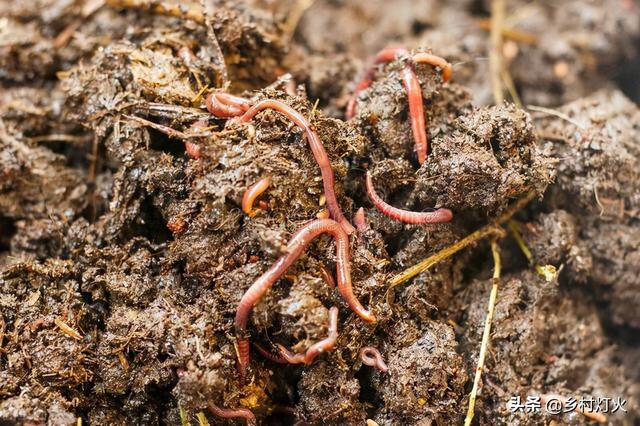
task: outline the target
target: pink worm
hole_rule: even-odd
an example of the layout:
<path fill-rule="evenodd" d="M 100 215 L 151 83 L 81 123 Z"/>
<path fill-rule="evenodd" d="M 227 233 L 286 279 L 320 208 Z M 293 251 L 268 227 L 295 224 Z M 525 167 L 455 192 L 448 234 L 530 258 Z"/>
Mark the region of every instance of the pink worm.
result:
<path fill-rule="evenodd" d="M 305 117 L 289 106 L 282 102 L 277 100 L 268 99 L 259 102 L 248 109 L 244 115 L 240 118 L 241 122 L 248 122 L 259 112 L 265 109 L 273 109 L 281 113 L 290 119 L 306 133 L 307 140 L 320 169 L 323 180 L 323 185 L 327 206 L 332 218 L 340 224 L 348 234 L 352 234 L 355 230 L 344 216 L 337 200 L 334 188 L 335 182 L 333 170 L 330 163 L 329 158 L 319 137 Z"/>
<path fill-rule="evenodd" d="M 351 119 L 355 114 L 358 94 L 363 90 L 369 87 L 373 82 L 373 78 L 375 74 L 375 66 L 381 63 L 391 62 L 396 59 L 396 57 L 403 55 L 408 55 L 409 52 L 403 48 L 387 48 L 380 51 L 374 58 L 361 80 L 356 87 L 353 94 L 349 100 L 345 114 L 347 119 Z"/>
<path fill-rule="evenodd" d="M 224 93 L 211 93 L 206 99 L 205 103 L 207 108 L 211 114 L 219 118 L 230 118 L 240 116 L 246 112 L 250 107 L 250 101 L 244 98 Z"/>
<path fill-rule="evenodd" d="M 314 360 L 318 356 L 324 352 L 331 350 L 335 345 L 338 335 L 338 308 L 334 306 L 329 311 L 329 330 L 327 338 L 324 339 L 310 346 L 304 354 L 294 354 L 281 345 L 278 345 L 281 357 L 290 364 L 301 364 L 310 365 Z"/>
<path fill-rule="evenodd" d="M 388 204 L 381 199 L 374 190 L 373 183 L 370 173 L 368 171 L 365 177 L 366 188 L 367 194 L 377 209 L 385 215 L 402 222 L 412 224 L 420 224 L 441 223 L 450 221 L 453 217 L 453 213 L 449 209 L 441 208 L 431 212 L 417 212 L 399 209 Z"/>
<path fill-rule="evenodd" d="M 365 212 L 363 207 L 360 207 L 356 212 L 353 220 L 356 227 L 359 233 L 363 233 L 367 231 L 368 230 L 368 226 L 366 222 Z"/>
<path fill-rule="evenodd" d="M 438 56 L 426 53 L 417 53 L 411 57 L 411 62 L 406 63 L 402 73 L 403 84 L 408 97 L 409 113 L 419 163 L 423 164 L 426 159 L 428 151 L 428 139 L 427 135 L 423 100 L 421 87 L 411 63 L 425 63 L 442 68 L 444 82 L 450 79 L 452 71 L 451 65 L 445 60 Z M 355 114 L 358 93 L 373 84 L 372 83 L 376 65 L 383 62 L 389 62 L 394 60 L 401 55 L 408 55 L 409 53 L 406 49 L 400 48 L 393 49 L 385 49 L 379 52 L 374 59 L 373 64 L 367 71 L 364 77 L 357 86 L 347 105 L 346 118 L 351 119 Z"/>
<path fill-rule="evenodd" d="M 245 192 L 243 196 L 241 205 L 243 212 L 251 217 L 255 215 L 258 211 L 258 209 L 254 209 L 253 206 L 255 199 L 261 195 L 271 184 L 271 177 L 267 177 L 261 179 L 257 182 L 250 186 Z"/>
<path fill-rule="evenodd" d="M 385 373 L 389 370 L 381 355 L 377 348 L 369 346 L 361 348 L 359 352 L 359 356 L 363 363 L 364 364 L 373 367 L 382 372 Z"/>
<path fill-rule="evenodd" d="M 263 296 L 266 292 L 282 275 L 286 270 L 302 253 L 307 246 L 318 236 L 324 233 L 329 233 L 334 237 L 336 245 L 336 256 L 337 284 L 340 294 L 354 312 L 364 320 L 368 322 L 375 322 L 375 316 L 361 305 L 353 293 L 351 279 L 349 257 L 349 237 L 342 227 L 335 221 L 331 219 L 318 219 L 307 224 L 294 235 L 287 245 L 285 254 L 280 257 L 263 275 L 259 277 L 245 293 L 238 306 L 235 319 L 235 325 L 237 340 L 239 375 L 242 384 L 246 378 L 246 371 L 250 358 L 250 346 L 246 330 L 249 315 L 253 307 Z"/>
<path fill-rule="evenodd" d="M 249 424 L 255 424 L 256 420 L 255 416 L 249 409 L 243 408 L 229 409 L 221 408 L 209 402 L 208 407 L 212 414 L 218 417 L 231 419 L 234 418 L 242 418 L 246 420 Z"/>
<path fill-rule="evenodd" d="M 450 63 L 443 58 L 439 56 L 423 52 L 421 52 L 413 55 L 411 59 L 413 63 L 421 63 L 428 64 L 441 69 L 443 81 L 447 82 L 451 79 L 452 75 L 452 67 Z"/>

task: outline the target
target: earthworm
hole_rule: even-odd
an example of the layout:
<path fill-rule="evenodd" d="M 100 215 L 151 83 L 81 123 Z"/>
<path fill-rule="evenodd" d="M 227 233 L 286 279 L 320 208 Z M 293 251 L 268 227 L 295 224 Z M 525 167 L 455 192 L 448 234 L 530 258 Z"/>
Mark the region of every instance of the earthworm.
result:
<path fill-rule="evenodd" d="M 335 180 L 333 170 L 329 158 L 319 137 L 306 118 L 294 109 L 279 100 L 267 99 L 257 103 L 247 110 L 241 118 L 241 122 L 248 122 L 259 112 L 265 109 L 273 109 L 281 113 L 290 119 L 306 133 L 307 140 L 320 169 L 323 181 L 324 193 L 326 200 L 327 206 L 332 218 L 342 226 L 347 234 L 352 234 L 355 230 L 344 216 L 338 202 L 335 194 L 334 185 Z"/>
<path fill-rule="evenodd" d="M 422 90 L 418 79 L 411 63 L 425 63 L 441 68 L 443 79 L 446 83 L 452 76 L 452 67 L 445 59 L 435 55 L 421 52 L 412 56 L 410 61 L 405 64 L 402 73 L 403 85 L 407 94 L 411 124 L 419 163 L 424 164 L 428 151 L 428 146 Z M 373 64 L 368 70 L 364 77 L 357 86 L 347 106 L 346 118 L 350 119 L 355 115 L 355 111 L 358 93 L 371 85 L 374 74 L 376 64 L 391 61 L 402 55 L 409 55 L 408 50 L 401 48 L 385 49 L 378 53 L 374 59 Z"/>
<path fill-rule="evenodd" d="M 363 233 L 367 231 L 368 230 L 368 226 L 366 223 L 365 213 L 364 208 L 360 207 L 356 212 L 354 216 L 354 223 L 359 233 Z"/>
<path fill-rule="evenodd" d="M 240 116 L 246 112 L 250 107 L 250 101 L 244 98 L 224 93 L 217 92 L 219 93 L 211 93 L 206 99 L 206 106 L 211 114 L 219 118 L 230 118 Z"/>
<path fill-rule="evenodd" d="M 420 224 L 441 223 L 450 221 L 453 217 L 453 213 L 449 209 L 441 208 L 431 212 L 417 212 L 399 209 L 388 204 L 381 199 L 374 190 L 373 183 L 370 173 L 367 171 L 365 178 L 367 194 L 377 209 L 384 214 L 392 218 L 405 223 L 414 224 Z"/>
<path fill-rule="evenodd" d="M 452 67 L 450 63 L 443 58 L 439 56 L 428 53 L 422 52 L 414 54 L 411 58 L 412 63 L 423 63 L 428 64 L 441 69 L 443 81 L 447 82 L 451 79 L 452 73 Z"/>
<path fill-rule="evenodd" d="M 301 254 L 308 245 L 318 236 L 324 233 L 329 233 L 334 237 L 336 246 L 336 262 L 338 289 L 343 298 L 354 312 L 364 320 L 368 322 L 374 322 L 375 318 L 373 314 L 364 308 L 353 294 L 351 280 L 349 256 L 349 237 L 342 227 L 335 221 L 331 219 L 318 219 L 309 223 L 296 232 L 287 245 L 286 251 L 264 274 L 260 276 L 244 294 L 237 308 L 235 320 L 235 326 L 237 339 L 238 365 L 240 380 L 243 384 L 246 377 L 246 371 L 250 358 L 250 347 L 246 329 L 249 315 L 253 307 L 286 270 Z"/>
<path fill-rule="evenodd" d="M 408 101 L 410 119 L 413 136 L 419 164 L 423 164 L 426 159 L 428 150 L 428 139 L 426 131 L 425 114 L 421 88 L 420 83 L 411 65 L 408 62 L 404 67 L 402 73 L 403 84 L 407 95 Z"/>
<path fill-rule="evenodd" d="M 253 345 L 256 350 L 265 358 L 275 363 L 282 364 L 288 364 L 287 360 L 284 359 L 280 353 L 275 354 L 261 346 L 261 345 L 254 343 Z"/>
<path fill-rule="evenodd" d="M 260 209 L 254 209 L 253 206 L 255 199 L 261 195 L 271 184 L 271 177 L 266 177 L 261 179 L 257 182 L 250 186 L 245 192 L 243 196 L 241 205 L 243 212 L 251 217 L 255 215 Z"/>
<path fill-rule="evenodd" d="M 335 281 L 330 271 L 323 265 L 320 265 L 320 270 L 323 280 L 328 284 L 330 288 L 335 288 L 336 286 Z"/>
<path fill-rule="evenodd" d="M 382 356 L 377 348 L 369 346 L 360 349 L 359 356 L 363 363 L 364 364 L 375 368 L 381 372 L 386 373 L 388 370 L 388 368 L 382 357 Z"/>
<path fill-rule="evenodd" d="M 312 363 L 317 356 L 324 352 L 332 349 L 335 345 L 338 335 L 338 308 L 334 306 L 329 311 L 329 327 L 328 336 L 324 339 L 310 346 L 304 354 L 294 354 L 281 345 L 278 345 L 281 357 L 287 362 L 291 364 L 303 364 L 308 365 Z"/>
<path fill-rule="evenodd" d="M 230 419 L 237 418 L 242 418 L 246 420 L 250 424 L 255 424 L 256 420 L 255 416 L 249 409 L 245 408 L 241 408 L 231 409 L 221 408 L 209 402 L 208 407 L 212 414 L 218 417 Z"/>
<path fill-rule="evenodd" d="M 372 84 L 375 73 L 375 66 L 381 63 L 391 62 L 401 55 L 406 55 L 410 52 L 403 48 L 387 48 L 380 51 L 374 58 L 362 79 L 357 85 L 347 105 L 346 113 L 345 114 L 347 119 L 351 119 L 355 114 L 358 93 L 367 88 Z"/>
<path fill-rule="evenodd" d="M 196 143 L 191 142 L 189 141 L 185 141 L 184 146 L 185 146 L 185 150 L 188 156 L 193 159 L 199 159 L 201 156 L 201 147 Z"/>

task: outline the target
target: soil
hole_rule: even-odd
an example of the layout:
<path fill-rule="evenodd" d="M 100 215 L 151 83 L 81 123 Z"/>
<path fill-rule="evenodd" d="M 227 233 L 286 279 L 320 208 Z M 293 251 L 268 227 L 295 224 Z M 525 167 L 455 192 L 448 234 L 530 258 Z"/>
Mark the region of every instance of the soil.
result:
<path fill-rule="evenodd" d="M 560 415 L 509 411 L 509 398 L 551 394 L 626 399 L 625 411 L 607 414 L 608 424 L 633 425 L 640 421 L 640 278 L 640 97 L 636 72 L 640 67 L 640 3 L 632 0 L 509 1 L 501 54 L 516 92 L 504 104 L 493 105 L 489 64 L 491 2 L 479 0 L 432 1 L 320 0 L 207 1 L 207 14 L 198 1 L 182 2 L 176 17 L 131 0 L 42 0 L 0 3 L 0 343 L 0 425 L 130 425 L 242 424 L 214 416 L 207 407 L 248 408 L 260 424 L 460 424 L 466 415 L 483 333 L 493 269 L 488 241 L 481 240 L 390 291 L 387 280 L 498 217 L 516 200 L 534 191 L 535 199 L 518 212 L 498 241 L 503 264 L 488 353 L 475 407 L 474 424 L 588 424 L 591 420 L 577 412 Z M 327 336 L 329 307 L 340 309 L 337 342 L 310 365 L 279 365 L 253 351 L 246 386 L 239 383 L 234 322 L 237 305 L 248 287 L 281 256 L 290 237 L 308 221 L 327 215 L 320 171 L 303 132 L 280 113 L 264 110 L 248 123 L 213 117 L 203 100 L 213 90 L 227 91 L 254 101 L 279 99 L 307 118 L 323 142 L 334 171 L 337 200 L 349 220 L 363 206 L 366 227 L 349 237 L 354 295 L 377 316 L 374 324 L 363 323 L 329 284 L 338 258 L 333 240 L 325 236 L 316 239 L 254 308 L 248 326 L 252 341 L 271 351 L 278 343 L 298 353 Z M 444 83 L 440 71 L 426 64 L 415 65 L 425 108 L 430 153 L 422 166 L 417 162 L 402 72 L 406 57 L 376 67 L 372 84 L 358 95 L 356 117 L 345 121 L 344 108 L 372 55 L 390 45 L 441 55 L 453 64 L 453 80 Z M 449 207 L 455 216 L 448 224 L 406 225 L 380 213 L 365 194 L 364 171 L 370 171 L 380 196 L 395 207 L 417 211 Z M 273 178 L 256 216 L 243 213 L 241 203 L 245 189 L 267 175 Z M 357 353 L 365 345 L 379 349 L 388 367 L 386 374 L 362 363 Z M 558 273 L 544 276 L 539 270 L 553 266 Z"/>

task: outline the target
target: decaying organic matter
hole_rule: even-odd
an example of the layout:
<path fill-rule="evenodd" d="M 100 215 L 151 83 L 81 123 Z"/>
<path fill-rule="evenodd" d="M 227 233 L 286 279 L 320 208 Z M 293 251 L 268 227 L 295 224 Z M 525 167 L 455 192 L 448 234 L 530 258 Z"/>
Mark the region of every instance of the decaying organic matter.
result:
<path fill-rule="evenodd" d="M 492 280 L 492 257 L 487 238 L 500 247 L 502 269 L 482 373 L 475 389 L 474 424 L 586 424 L 592 420 L 630 426 L 639 419 L 640 239 L 640 116 L 636 83 L 640 30 L 637 1 L 577 0 L 558 5 L 540 1 L 510 1 L 501 27 L 503 74 L 488 76 L 490 1 L 272 0 L 216 1 L 40 0 L 0 3 L 0 424 L 44 425 L 213 424 L 458 424 L 464 420 L 478 362 Z M 589 397 L 625 398 L 625 411 L 603 414 L 585 410 L 559 415 L 508 410 L 510 397 Z M 510 101 L 492 106 L 490 79 L 501 83 Z M 410 267 L 435 257 L 437 261 L 405 280 L 393 281 Z"/>

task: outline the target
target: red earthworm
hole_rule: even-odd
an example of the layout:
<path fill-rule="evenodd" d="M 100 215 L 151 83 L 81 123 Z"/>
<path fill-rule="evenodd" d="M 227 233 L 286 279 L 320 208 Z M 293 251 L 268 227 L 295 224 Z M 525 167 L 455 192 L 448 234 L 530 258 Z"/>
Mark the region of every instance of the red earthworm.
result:
<path fill-rule="evenodd" d="M 284 359 L 280 353 L 275 354 L 258 344 L 254 343 L 253 345 L 256 350 L 265 358 L 275 363 L 282 364 L 288 364 L 287 360 Z"/>
<path fill-rule="evenodd" d="M 368 230 L 368 226 L 366 222 L 365 213 L 364 208 L 360 207 L 356 212 L 354 216 L 354 223 L 359 233 L 363 233 L 367 231 Z"/>
<path fill-rule="evenodd" d="M 197 57 L 193 51 L 187 46 L 183 46 L 177 51 L 177 55 L 183 62 L 187 67 L 192 66 L 193 64 L 197 59 Z"/>
<path fill-rule="evenodd" d="M 201 156 L 201 148 L 199 144 L 186 140 L 184 144 L 186 153 L 190 158 L 195 159 L 199 159 Z M 195 122 L 190 126 L 188 134 L 195 134 L 201 132 L 207 128 L 208 124 L 205 120 L 200 120 Z"/>
<path fill-rule="evenodd" d="M 240 120 L 243 122 L 248 122 L 259 112 L 265 109 L 273 109 L 281 113 L 290 119 L 305 132 L 310 147 L 321 172 L 324 190 L 327 206 L 332 218 L 340 224 L 348 234 L 352 234 L 355 230 L 344 216 L 336 197 L 334 187 L 334 173 L 327 154 L 319 137 L 307 119 L 293 108 L 280 101 L 271 99 L 267 99 L 259 102 L 247 110 Z"/>
<path fill-rule="evenodd" d="M 318 356 L 324 352 L 331 350 L 335 345 L 338 335 L 338 308 L 334 306 L 329 309 L 329 327 L 328 336 L 324 339 L 310 346 L 304 354 L 299 353 L 295 354 L 291 352 L 281 345 L 278 345 L 281 357 L 287 362 L 291 364 L 301 364 L 310 365 L 314 360 Z"/>
<path fill-rule="evenodd" d="M 391 62 L 399 56 L 408 54 L 409 52 L 403 48 L 387 48 L 380 51 L 374 58 L 361 81 L 358 84 L 354 90 L 354 92 L 349 100 L 345 114 L 347 119 L 351 119 L 355 114 L 358 93 L 367 88 L 372 84 L 375 73 L 375 66 L 381 63 Z"/>
<path fill-rule="evenodd" d="M 247 408 L 241 408 L 231 409 L 221 408 L 209 402 L 208 407 L 212 414 L 218 417 L 230 419 L 235 418 L 242 418 L 246 420 L 250 424 L 254 424 L 256 421 L 255 415 Z"/>
<path fill-rule="evenodd" d="M 201 147 L 197 144 L 189 141 L 185 141 L 185 150 L 188 156 L 193 159 L 199 159 L 201 156 Z"/>
<path fill-rule="evenodd" d="M 211 93 L 206 99 L 206 106 L 211 114 L 219 118 L 230 118 L 240 116 L 246 112 L 250 107 L 250 100 L 225 93 L 218 92 L 216 93 Z"/>
<path fill-rule="evenodd" d="M 341 226 L 335 221 L 331 219 L 319 219 L 309 223 L 296 232 L 287 245 L 286 251 L 264 274 L 260 276 L 244 294 L 237 308 L 235 320 L 235 325 L 237 340 L 238 365 L 240 380 L 243 384 L 246 377 L 246 371 L 250 358 L 250 346 L 246 331 L 248 317 L 253 307 L 286 270 L 301 254 L 308 245 L 318 236 L 324 233 L 329 233 L 334 237 L 336 246 L 336 262 L 338 289 L 343 298 L 355 313 L 367 322 L 374 322 L 375 318 L 373 314 L 364 308 L 353 294 L 351 280 L 349 256 L 349 237 Z"/>
<path fill-rule="evenodd" d="M 366 190 L 369 197 L 377 209 L 384 214 L 392 218 L 405 223 L 414 224 L 420 224 L 441 223 L 450 221 L 453 217 L 453 213 L 449 209 L 441 208 L 431 212 L 417 212 L 399 209 L 392 206 L 383 201 L 377 194 L 373 186 L 373 182 L 370 174 L 368 171 L 365 176 Z"/>
<path fill-rule="evenodd" d="M 241 205 L 243 212 L 251 217 L 258 213 L 259 209 L 254 209 L 253 206 L 255 199 L 261 195 L 271 184 L 271 177 L 266 177 L 261 179 L 257 182 L 250 186 L 245 192 L 243 196 Z"/>
<path fill-rule="evenodd" d="M 419 164 L 423 164 L 426 159 L 428 150 L 428 139 L 426 131 L 425 114 L 421 88 L 420 83 L 411 65 L 408 62 L 404 67 L 402 73 L 403 84 L 408 98 L 409 113 L 413 136 Z"/>
<path fill-rule="evenodd" d="M 385 373 L 389 370 L 381 355 L 377 348 L 369 346 L 360 349 L 359 356 L 363 363 L 364 364 L 375 368 L 381 372 Z"/>
<path fill-rule="evenodd" d="M 425 63 L 442 68 L 443 81 L 447 82 L 451 78 L 452 72 L 452 66 L 444 59 L 435 55 L 421 52 L 416 54 L 411 57 L 411 62 L 407 62 L 402 72 L 403 85 L 407 94 L 412 129 L 419 163 L 423 164 L 426 159 L 428 151 L 428 139 L 426 131 L 426 127 L 422 91 L 421 87 L 411 63 Z M 347 106 L 346 114 L 346 118 L 349 119 L 355 115 L 355 111 L 358 93 L 368 87 L 372 83 L 375 67 L 371 66 L 361 81 L 357 86 Z M 374 59 L 374 65 L 383 62 L 388 62 L 393 60 L 402 55 L 408 55 L 407 49 L 397 48 L 395 49 L 383 49 Z"/>
<path fill-rule="evenodd" d="M 428 53 L 422 52 L 414 54 L 411 58 L 412 63 L 423 63 L 428 64 L 441 69 L 443 81 L 447 82 L 451 79 L 452 73 L 452 67 L 450 63 L 445 59 L 439 56 Z"/>
<path fill-rule="evenodd" d="M 323 265 L 320 265 L 320 270 L 323 280 L 328 284 L 330 288 L 335 288 L 336 286 L 335 281 L 330 271 Z"/>

